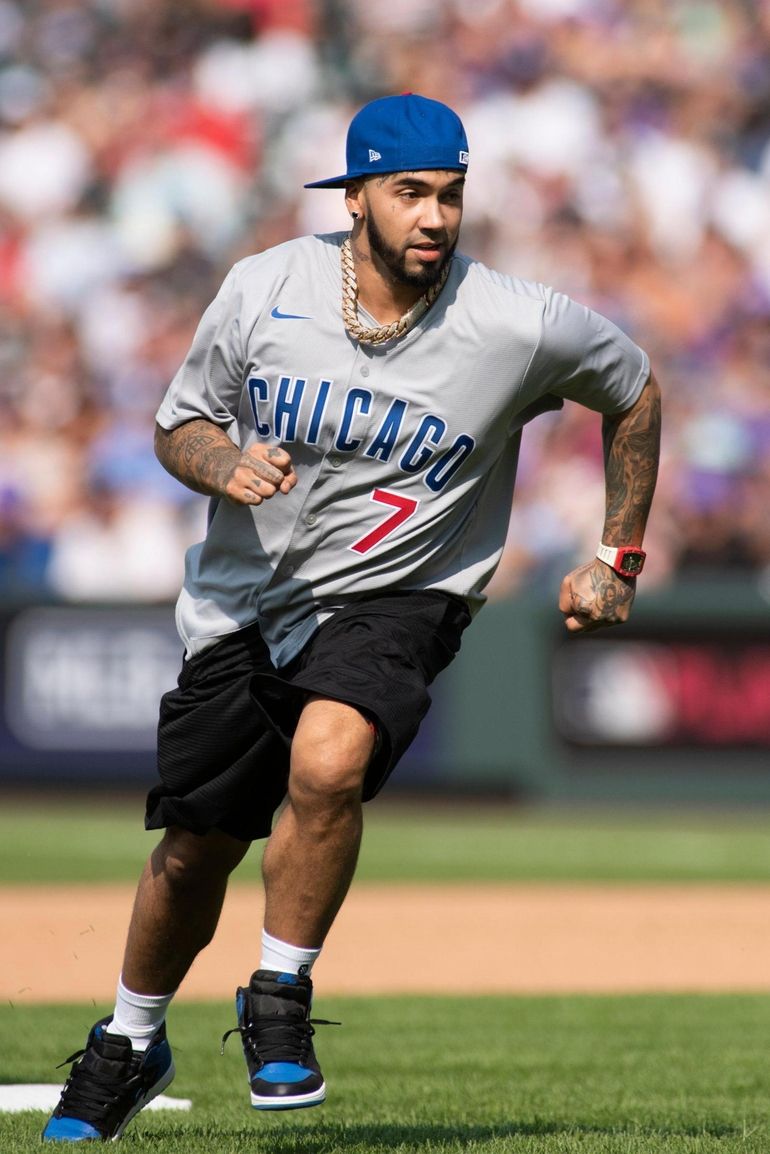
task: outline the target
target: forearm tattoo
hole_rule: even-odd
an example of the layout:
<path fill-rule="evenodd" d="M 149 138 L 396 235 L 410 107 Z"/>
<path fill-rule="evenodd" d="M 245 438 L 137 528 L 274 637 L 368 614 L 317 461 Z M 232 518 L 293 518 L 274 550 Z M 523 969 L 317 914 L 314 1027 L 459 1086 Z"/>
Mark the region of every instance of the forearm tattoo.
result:
<path fill-rule="evenodd" d="M 633 544 L 641 542 L 656 484 L 659 456 L 661 417 L 660 393 L 656 381 L 651 378 L 636 404 L 626 413 L 618 417 L 605 417 L 603 424 L 603 436 L 606 486 L 606 512 L 603 539 L 608 544 Z"/>
<path fill-rule="evenodd" d="M 240 461 L 241 453 L 223 430 L 205 420 L 192 420 L 168 432 L 158 430 L 155 437 L 156 453 L 161 463 L 170 473 L 188 487 L 197 492 L 209 495 L 222 495 L 230 477 Z"/>

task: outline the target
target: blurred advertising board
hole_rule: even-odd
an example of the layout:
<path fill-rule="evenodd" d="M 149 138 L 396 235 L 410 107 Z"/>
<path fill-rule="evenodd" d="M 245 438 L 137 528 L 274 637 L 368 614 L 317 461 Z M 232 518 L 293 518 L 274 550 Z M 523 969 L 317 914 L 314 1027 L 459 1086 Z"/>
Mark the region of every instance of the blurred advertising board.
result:
<path fill-rule="evenodd" d="M 554 721 L 557 733 L 568 743 L 577 747 L 661 748 L 689 748 L 695 752 L 709 749 L 752 748 L 764 749 L 770 759 L 770 640 L 758 643 L 754 631 L 737 630 L 725 639 L 694 635 L 662 635 L 657 638 L 629 639 L 621 634 L 607 642 L 595 640 L 588 648 L 562 645 L 554 655 Z"/>
<path fill-rule="evenodd" d="M 127 779 L 144 774 L 153 765 L 159 697 L 176 683 L 183 650 L 175 630 L 172 610 L 164 608 L 29 606 L 0 619 L 0 643 L 3 649 L 2 717 L 0 721 L 0 776 L 22 781 L 37 777 Z"/>

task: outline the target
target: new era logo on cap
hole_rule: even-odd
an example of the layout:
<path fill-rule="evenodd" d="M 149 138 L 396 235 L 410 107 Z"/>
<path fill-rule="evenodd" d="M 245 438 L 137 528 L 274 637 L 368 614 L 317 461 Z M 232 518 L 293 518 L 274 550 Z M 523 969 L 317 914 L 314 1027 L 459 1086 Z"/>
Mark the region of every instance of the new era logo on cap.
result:
<path fill-rule="evenodd" d="M 469 162 L 469 155 L 468 151 L 462 150 L 459 153 L 459 163 L 467 166 Z"/>
<path fill-rule="evenodd" d="M 373 149 L 369 149 L 369 159 L 370 163 L 377 161 L 382 159 L 381 153 Z"/>

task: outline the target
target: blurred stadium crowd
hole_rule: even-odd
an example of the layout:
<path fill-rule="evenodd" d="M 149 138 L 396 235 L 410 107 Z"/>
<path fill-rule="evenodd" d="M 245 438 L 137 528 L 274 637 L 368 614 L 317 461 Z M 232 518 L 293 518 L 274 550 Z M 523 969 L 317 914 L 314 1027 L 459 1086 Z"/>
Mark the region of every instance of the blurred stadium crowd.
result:
<path fill-rule="evenodd" d="M 385 93 L 410 90 L 447 101 L 461 113 L 469 135 L 471 159 L 462 249 L 499 269 L 549 283 L 612 317 L 647 349 L 665 390 L 667 419 L 661 484 L 648 538 L 650 583 L 738 570 L 754 581 L 770 578 L 770 0 L 187 0 L 0 0 L 0 587 L 7 596 L 155 600 L 177 595 L 184 547 L 202 534 L 206 503 L 167 477 L 152 455 L 153 412 L 184 354 L 200 314 L 234 260 L 298 233 L 347 227 L 341 192 L 304 192 L 302 183 L 341 169 L 348 119 L 361 102 Z M 527 582 L 551 586 L 571 564 L 592 554 L 603 511 L 601 445 L 596 417 L 571 404 L 528 427 L 508 547 L 492 591 L 499 597 Z"/>

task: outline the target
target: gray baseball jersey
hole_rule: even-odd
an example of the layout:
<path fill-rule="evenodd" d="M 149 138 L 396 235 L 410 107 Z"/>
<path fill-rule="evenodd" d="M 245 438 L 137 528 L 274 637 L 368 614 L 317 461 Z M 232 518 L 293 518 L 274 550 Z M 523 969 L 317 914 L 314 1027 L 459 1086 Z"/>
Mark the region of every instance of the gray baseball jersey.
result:
<path fill-rule="evenodd" d="M 535 414 L 570 398 L 607 415 L 632 406 L 650 373 L 646 354 L 610 321 L 545 286 L 502 275 L 465 256 L 456 254 L 444 289 L 432 307 L 408 334 L 376 348 L 359 344 L 345 332 L 341 315 L 340 246 L 347 233 L 303 237 L 241 261 L 232 269 L 201 322 L 190 350 L 156 416 L 168 430 L 199 417 L 225 428 L 234 443 L 244 449 L 257 442 L 282 445 L 290 454 L 298 477 L 297 487 L 255 507 L 212 500 L 206 540 L 187 551 L 185 583 L 177 605 L 177 626 L 189 654 L 258 619 L 276 665 L 282 666 L 298 653 L 320 623 L 337 608 L 362 595 L 397 589 L 436 589 L 464 597 L 475 612 L 499 560 L 506 537 L 522 426 Z M 378 323 L 361 309 L 362 323 Z"/>

